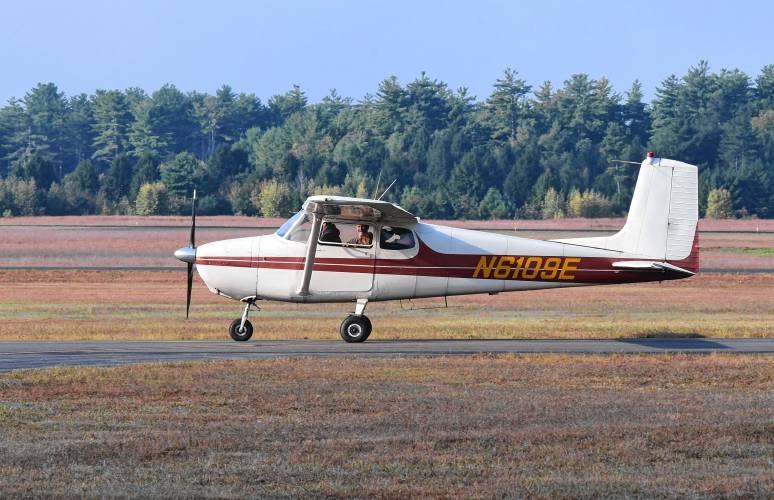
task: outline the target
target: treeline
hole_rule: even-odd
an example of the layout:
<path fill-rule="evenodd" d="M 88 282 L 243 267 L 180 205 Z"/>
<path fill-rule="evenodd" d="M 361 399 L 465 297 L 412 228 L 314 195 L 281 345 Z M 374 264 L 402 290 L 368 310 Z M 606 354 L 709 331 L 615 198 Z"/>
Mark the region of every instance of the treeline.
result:
<path fill-rule="evenodd" d="M 739 70 L 712 72 L 703 61 L 682 76 L 664 79 L 652 103 L 646 104 L 638 81 L 621 96 L 605 78 L 595 80 L 584 74 L 574 75 L 557 89 L 548 82 L 534 88 L 509 68 L 494 84 L 491 96 L 478 101 L 463 88 L 455 90 L 425 74 L 403 86 L 394 76 L 381 82 L 376 92 L 357 103 L 332 91 L 318 103 L 310 104 L 299 86 L 263 102 L 253 94 L 237 93 L 224 84 L 214 95 L 183 92 L 168 84 L 149 95 L 140 89 L 104 90 L 67 97 L 52 83 L 40 84 L 0 109 L 0 212 L 3 216 L 50 214 L 185 214 L 193 187 L 199 191 L 201 214 L 285 215 L 298 208 L 307 195 L 320 193 L 367 197 L 397 181 L 385 197 L 426 218 L 524 218 L 623 215 L 627 209 L 638 168 L 612 160 L 641 161 L 647 151 L 699 165 L 701 211 L 712 216 L 772 216 L 774 188 L 774 65 L 765 66 L 754 79 Z"/>

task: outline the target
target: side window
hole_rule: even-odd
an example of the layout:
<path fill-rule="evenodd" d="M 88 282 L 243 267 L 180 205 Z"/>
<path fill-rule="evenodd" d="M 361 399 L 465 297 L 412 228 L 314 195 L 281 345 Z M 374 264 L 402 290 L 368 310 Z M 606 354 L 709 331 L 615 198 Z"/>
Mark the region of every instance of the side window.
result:
<path fill-rule="evenodd" d="M 405 228 L 390 226 L 385 226 L 381 228 L 380 237 L 380 245 L 382 249 L 391 250 L 405 250 L 413 248 L 415 245 L 415 239 L 412 231 Z"/>
<path fill-rule="evenodd" d="M 318 239 L 319 244 L 348 246 L 367 247 L 371 247 L 373 243 L 373 228 L 368 224 L 360 224 L 323 221 Z"/>

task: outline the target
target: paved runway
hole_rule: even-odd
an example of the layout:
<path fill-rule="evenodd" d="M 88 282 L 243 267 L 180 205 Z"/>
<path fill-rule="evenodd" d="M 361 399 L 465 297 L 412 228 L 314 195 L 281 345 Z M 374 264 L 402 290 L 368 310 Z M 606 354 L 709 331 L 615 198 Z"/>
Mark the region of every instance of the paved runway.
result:
<path fill-rule="evenodd" d="M 422 356 L 519 353 L 606 354 L 619 353 L 684 353 L 703 354 L 715 352 L 742 353 L 774 353 L 774 339 L 605 339 L 597 340 L 371 340 L 361 344 L 347 344 L 342 341 L 314 340 L 292 341 L 270 341 L 254 340 L 244 343 L 229 341 L 113 341 L 75 342 L 0 342 L 0 371 L 28 368 L 41 368 L 82 365 L 111 366 L 134 363 L 165 362 L 228 359 L 259 359 L 308 356 L 354 356 L 367 357 Z"/>

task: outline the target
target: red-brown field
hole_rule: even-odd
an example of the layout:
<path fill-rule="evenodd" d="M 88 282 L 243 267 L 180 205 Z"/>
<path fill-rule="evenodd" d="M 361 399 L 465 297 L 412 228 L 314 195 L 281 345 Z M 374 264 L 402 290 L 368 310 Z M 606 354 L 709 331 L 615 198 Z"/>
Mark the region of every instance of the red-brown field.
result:
<path fill-rule="evenodd" d="M 0 226 L 0 267 L 17 266 L 155 266 L 178 267 L 181 272 L 105 272 L 0 270 L 0 340 L 33 339 L 165 338 L 178 339 L 224 338 L 225 326 L 239 313 L 237 304 L 213 296 L 198 282 L 194 289 L 193 320 L 183 321 L 184 266 L 172 257 L 173 250 L 188 243 L 187 218 L 92 217 L 67 218 L 5 219 L 1 222 L 36 223 L 31 226 Z M 753 275 L 704 275 L 676 282 L 468 297 L 450 299 L 451 309 L 404 311 L 399 303 L 369 305 L 377 338 L 412 338 L 551 337 L 574 338 L 667 335 L 763 337 L 774 335 L 774 301 L 771 294 L 774 273 Z M 257 335 L 266 338 L 335 338 L 340 321 L 351 305 L 315 306 L 271 303 L 254 320 Z M 774 270 L 774 233 L 709 232 L 702 236 L 702 267 L 737 270 Z M 210 217 L 202 219 L 198 232 L 199 242 L 271 232 L 276 220 Z M 538 238 L 570 237 L 583 234 L 578 220 L 558 221 L 517 221 L 534 227 L 511 234 Z M 702 221 L 702 225 L 713 229 L 717 226 L 741 228 L 770 221 Z M 586 220 L 586 227 L 597 224 L 619 227 L 621 220 Z M 485 221 L 474 223 L 495 229 L 507 221 Z M 225 229 L 216 225 L 238 223 L 251 228 Z M 418 301 L 420 307 L 440 305 L 440 300 Z M 131 227 L 139 221 L 151 223 L 151 227 Z M 537 232 L 537 223 L 552 230 Z M 67 226 L 82 221 L 87 225 Z"/>
<path fill-rule="evenodd" d="M 659 336 L 774 337 L 774 274 L 738 275 L 706 274 L 686 280 L 658 283 L 540 291 L 449 298 L 450 309 L 408 310 L 413 304 L 393 302 L 369 304 L 369 314 L 374 324 L 373 338 L 390 339 L 445 338 L 593 338 Z M 240 313 L 240 304 L 212 295 L 197 278 L 194 287 L 191 320 L 184 320 L 185 294 L 185 274 L 182 265 L 180 272 L 0 271 L 0 340 L 61 339 L 225 339 L 227 324 Z M 252 316 L 257 338 L 283 339 L 337 338 L 338 324 L 353 306 L 347 304 L 321 305 L 272 303 L 262 304 L 263 310 Z M 443 298 L 413 302 L 414 307 L 442 306 Z"/>
<path fill-rule="evenodd" d="M 497 220 L 424 220 L 427 222 L 473 229 L 514 230 L 532 230 L 536 229 L 559 230 L 578 230 L 593 229 L 616 230 L 624 225 L 625 218 L 598 218 L 594 219 L 569 218 L 565 219 L 533 220 L 526 219 L 520 220 L 505 219 Z M 39 217 L 14 217 L 0 218 L 0 226 L 27 225 L 71 225 L 94 226 L 173 226 L 189 227 L 191 218 L 184 216 L 41 216 Z M 770 232 L 774 231 L 774 219 L 701 219 L 698 227 L 702 231 L 735 231 Z M 282 218 L 260 218 L 241 216 L 197 216 L 197 225 L 204 227 L 209 226 L 277 227 L 286 219 Z"/>
<path fill-rule="evenodd" d="M 107 369 L 75 368 L 16 372 L 0 376 L 0 497 L 295 497 L 486 498 L 713 497 L 770 498 L 774 485 L 771 460 L 774 455 L 774 384 L 771 356 L 653 356 L 528 356 L 386 359 L 339 358 L 133 366 Z"/>
<path fill-rule="evenodd" d="M 120 217 L 86 217 L 81 222 L 78 217 L 0 219 L 0 267 L 17 266 L 174 266 L 180 263 L 171 256 L 174 250 L 188 243 L 187 219 L 179 217 L 160 218 Z M 771 221 L 713 221 L 701 221 L 704 232 L 701 237 L 701 266 L 709 269 L 774 270 L 774 233 L 717 232 L 731 228 L 735 231 L 755 230 L 750 223 L 754 222 L 761 226 L 761 231 L 774 230 Z M 572 219 L 559 221 L 449 221 L 451 225 L 480 228 L 529 238 L 548 239 L 575 237 L 589 235 L 588 229 L 616 229 L 624 223 L 618 219 Z M 198 223 L 197 240 L 200 244 L 215 240 L 271 233 L 281 220 L 238 217 L 208 217 Z M 8 221 L 32 224 L 8 226 Z M 147 222 L 145 226 L 132 225 Z"/>

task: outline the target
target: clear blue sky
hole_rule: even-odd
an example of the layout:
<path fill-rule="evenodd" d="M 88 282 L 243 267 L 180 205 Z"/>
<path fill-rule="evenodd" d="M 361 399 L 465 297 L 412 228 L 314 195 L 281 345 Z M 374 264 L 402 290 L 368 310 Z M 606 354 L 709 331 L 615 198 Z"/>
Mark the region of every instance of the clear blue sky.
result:
<path fill-rule="evenodd" d="M 186 91 L 214 92 L 224 82 L 238 91 L 253 92 L 264 101 L 298 83 L 314 103 L 334 88 L 356 100 L 376 91 L 379 81 L 394 74 L 405 84 L 424 71 L 456 88 L 464 85 L 481 100 L 490 94 L 492 82 L 509 66 L 535 87 L 547 79 L 558 85 L 574 73 L 585 72 L 595 79 L 606 75 L 621 94 L 639 77 L 649 100 L 662 79 L 673 73 L 680 76 L 701 59 L 708 60 L 713 71 L 736 67 L 755 77 L 764 65 L 774 63 L 774 2 L 761 0 L 647 1 L 425 1 L 226 1 L 45 1 L 3 2 L 0 11 L 4 24 L 0 34 L 0 103 L 22 95 L 39 82 L 54 81 L 67 95 L 99 89 L 138 86 L 150 92 L 169 82 Z"/>

